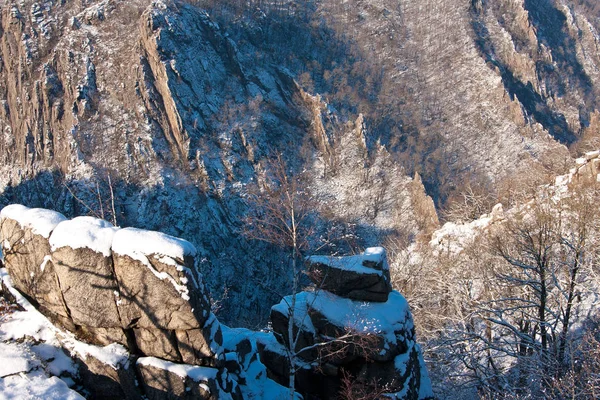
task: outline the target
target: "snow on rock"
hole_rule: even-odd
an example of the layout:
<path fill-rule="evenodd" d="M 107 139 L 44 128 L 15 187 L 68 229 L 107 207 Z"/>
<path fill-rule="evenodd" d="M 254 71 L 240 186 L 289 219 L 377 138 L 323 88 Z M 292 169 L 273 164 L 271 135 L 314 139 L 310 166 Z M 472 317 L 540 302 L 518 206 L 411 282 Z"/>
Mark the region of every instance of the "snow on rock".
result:
<path fill-rule="evenodd" d="M 466 223 L 461 223 L 447 222 L 438 230 L 433 233 L 430 243 L 431 247 L 435 249 L 439 252 L 448 252 L 452 254 L 456 254 L 462 251 L 466 246 L 474 241 L 477 237 L 494 223 L 504 220 L 504 212 L 501 204 L 497 204 L 493 208 L 491 213 L 482 215 L 479 219 Z"/>
<path fill-rule="evenodd" d="M 34 233 L 42 236 L 47 239 L 58 224 L 66 220 L 66 217 L 60 213 L 51 210 L 36 208 L 28 210 L 24 215 L 25 219 L 25 226 L 31 227 Z"/>
<path fill-rule="evenodd" d="M 237 383 L 230 378 L 226 370 L 174 363 L 153 357 L 142 357 L 137 360 L 136 366 L 142 378 L 142 385 L 146 394 L 155 394 L 161 398 L 201 398 L 232 399 L 232 393 L 239 390 Z"/>
<path fill-rule="evenodd" d="M 29 208 L 20 204 L 12 204 L 3 208 L 0 212 L 0 218 L 3 219 L 8 218 L 19 222 L 24 220 L 23 216 L 29 209 Z"/>
<path fill-rule="evenodd" d="M 0 343 L 0 378 L 21 373 L 26 373 L 39 366 L 41 364 L 35 360 L 29 349 L 25 345 L 16 343 L 12 344 L 6 343 Z"/>
<path fill-rule="evenodd" d="M 396 341 L 394 332 L 412 329 L 412 321 L 410 326 L 405 326 L 410 319 L 408 304 L 404 297 L 398 291 L 392 291 L 389 296 L 388 301 L 384 303 L 355 301 L 337 296 L 325 291 L 320 291 L 315 294 L 310 292 L 307 301 L 311 304 L 311 308 L 317 311 L 330 322 L 338 326 L 347 327 L 355 332 L 365 334 L 369 333 L 383 335 L 390 341 Z"/>
<path fill-rule="evenodd" d="M 275 399 L 290 399 L 290 389 L 269 378 L 263 359 L 276 357 L 280 362 L 287 363 L 285 348 L 275 338 L 272 333 L 252 331 L 244 328 L 230 328 L 222 325 L 224 346 L 227 356 L 235 359 L 236 367 L 228 366 L 228 370 L 237 370 L 238 381 L 242 381 L 246 383 L 240 386 L 242 398 L 250 400 Z M 283 373 L 287 365 L 281 365 L 279 372 Z M 294 399 L 301 399 L 300 395 L 296 393 Z M 227 360 L 230 364 L 233 360 Z"/>
<path fill-rule="evenodd" d="M 116 370 L 120 368 L 128 369 L 129 365 L 129 353 L 125 347 L 119 344 L 114 343 L 101 347 L 102 346 L 91 345 L 80 341 L 67 339 L 64 343 L 66 347 L 70 349 L 72 354 L 75 354 L 81 357 L 85 360 L 88 357 L 93 357 L 104 364 Z"/>
<path fill-rule="evenodd" d="M 199 286 L 189 266 L 184 266 L 186 257 L 195 256 L 197 251 L 192 244 L 183 239 L 177 238 L 160 232 L 143 230 L 134 228 L 126 228 L 118 231 L 113 238 L 112 251 L 117 254 L 127 256 L 134 260 L 139 261 L 149 268 L 152 273 L 160 280 L 168 280 L 184 299 L 189 300 L 188 278 L 192 279 L 193 287 L 198 288 Z M 151 255 L 157 261 L 168 266 L 173 266 L 179 272 L 185 272 L 185 274 L 177 279 L 166 271 L 158 271 L 147 258 Z"/>
<path fill-rule="evenodd" d="M 0 219 L 8 218 L 16 221 L 20 224 L 22 228 L 31 228 L 34 234 L 40 235 L 47 239 L 55 227 L 61 222 L 65 221 L 66 217 L 60 213 L 51 210 L 36 208 L 31 209 L 19 204 L 12 204 L 3 208 L 0 212 Z"/>
<path fill-rule="evenodd" d="M 389 270 L 385 249 L 381 247 L 373 247 L 371 248 L 367 248 L 363 254 L 351 256 L 343 257 L 317 256 L 309 256 L 306 260 L 310 263 L 320 263 L 331 267 L 363 274 L 376 274 L 381 275 L 383 270 Z"/>
<path fill-rule="evenodd" d="M 391 282 L 385 249 L 381 247 L 373 247 L 366 250 L 363 254 L 343 257 L 311 256 L 306 259 L 310 278 L 316 286 L 341 296 L 357 300 L 383 302 L 387 301 L 391 288 Z"/>
<path fill-rule="evenodd" d="M 413 327 L 407 302 L 403 296 L 395 290 L 391 292 L 387 301 L 383 303 L 377 302 L 356 301 L 338 296 L 325 290 L 314 292 L 303 292 L 296 294 L 295 309 L 292 314 L 298 325 L 312 333 L 319 329 L 314 326 L 322 326 L 324 321 L 338 328 L 342 332 L 347 331 L 357 334 L 373 334 L 384 338 L 388 345 L 396 345 L 397 341 L 396 332 L 412 331 Z M 292 296 L 287 296 L 277 305 L 272 308 L 287 316 L 291 313 Z"/>
<path fill-rule="evenodd" d="M 88 248 L 96 252 L 101 253 L 106 257 L 110 257 L 113 238 L 118 229 L 107 221 L 87 216 L 76 217 L 76 218 L 59 223 L 55 228 L 50 237 L 50 244 L 53 251 L 62 247 L 69 247 L 73 249 Z"/>
<path fill-rule="evenodd" d="M 38 358 L 45 361 L 47 372 L 54 376 L 71 375 L 76 375 L 77 371 L 77 366 L 73 361 L 62 349 L 47 343 L 41 343 L 31 346 L 31 350 L 35 353 Z"/>
<path fill-rule="evenodd" d="M 205 381 L 216 378 L 218 370 L 213 368 L 203 367 L 185 364 L 174 363 L 154 357 L 142 357 L 137 360 L 137 365 L 151 366 L 157 369 L 168 371 L 182 378 L 188 377 L 196 382 Z"/>
<path fill-rule="evenodd" d="M 112 250 L 116 253 L 129 256 L 134 259 L 144 262 L 147 261 L 146 256 L 151 255 L 157 255 L 169 257 L 175 259 L 183 260 L 187 256 L 196 256 L 196 250 L 194 246 L 186 240 L 174 237 L 160 232 L 143 230 L 134 228 L 125 228 L 118 231 L 113 238 Z"/>

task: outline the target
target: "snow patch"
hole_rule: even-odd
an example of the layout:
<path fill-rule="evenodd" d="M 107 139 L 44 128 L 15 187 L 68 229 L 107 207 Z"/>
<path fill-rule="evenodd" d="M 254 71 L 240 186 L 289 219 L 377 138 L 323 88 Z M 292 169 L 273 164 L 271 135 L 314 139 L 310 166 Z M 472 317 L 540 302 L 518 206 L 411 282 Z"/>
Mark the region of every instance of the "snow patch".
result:
<path fill-rule="evenodd" d="M 16 221 L 20 224 L 22 228 L 31 228 L 33 233 L 48 238 L 55 227 L 61 222 L 65 221 L 67 218 L 60 213 L 50 210 L 38 208 L 31 209 L 25 206 L 18 204 L 14 204 L 4 207 L 0 213 L 0 219 L 8 218 Z"/>
<path fill-rule="evenodd" d="M 180 264 L 177 260 L 183 261 L 186 256 L 192 256 L 196 255 L 196 249 L 192 244 L 184 240 L 168 235 L 159 232 L 143 230 L 134 228 L 126 228 L 118 231 L 114 236 L 112 246 L 112 251 L 116 254 L 125 255 L 144 264 L 159 280 L 168 280 L 181 296 L 184 300 L 189 300 L 188 277 L 192 278 L 193 284 L 197 289 L 199 285 L 190 269 Z M 148 258 L 149 255 L 154 255 L 155 259 L 164 264 L 175 267 L 178 272 L 185 272 L 186 276 L 179 278 L 179 282 L 167 272 L 159 272 L 153 267 Z"/>
<path fill-rule="evenodd" d="M 207 381 L 216 379 L 218 370 L 213 368 L 196 366 L 187 364 L 180 364 L 171 362 L 154 357 L 142 357 L 138 359 L 137 364 L 140 365 L 148 366 L 167 371 L 176 375 L 184 379 L 187 377 L 191 378 L 195 382 Z"/>
<path fill-rule="evenodd" d="M 71 354 L 77 354 L 85 360 L 90 355 L 104 364 L 109 366 L 116 370 L 120 368 L 128 369 L 129 365 L 129 354 L 124 346 L 114 343 L 103 347 L 92 345 L 68 338 L 65 342 L 66 346 L 71 352 Z"/>
<path fill-rule="evenodd" d="M 49 262 L 53 259 L 52 258 L 50 255 L 46 255 L 43 260 L 42 264 L 40 265 L 40 269 L 43 273 L 44 271 L 46 266 L 48 262 Z"/>
<path fill-rule="evenodd" d="M 85 398 L 69 388 L 65 382 L 56 377 L 47 377 L 42 371 L 38 371 L 32 374 L 11 376 L 0 380 L 0 399 L 25 399 L 48 400 L 84 400 Z"/>
<path fill-rule="evenodd" d="M 12 204 L 3 208 L 0 212 L 0 218 L 3 219 L 8 218 L 19 222 L 24 219 L 23 216 L 25 212 L 29 210 L 29 208 L 20 204 Z"/>
<path fill-rule="evenodd" d="M 24 345 L 20 345 L 7 343 L 0 343 L 0 378 L 4 378 L 11 375 L 28 372 L 35 368 L 39 367 L 40 363 L 32 359 L 32 356 Z"/>
<path fill-rule="evenodd" d="M 388 343 L 395 343 L 397 339 L 394 332 L 413 328 L 405 325 L 410 320 L 408 303 L 398 291 L 392 291 L 385 303 L 356 301 L 338 296 L 324 290 L 316 292 L 303 292 L 296 294 L 296 306 L 293 315 L 295 321 L 298 326 L 302 326 L 305 331 L 316 332 L 310 318 L 307 314 L 308 309 L 312 309 L 318 312 L 334 325 L 347 328 L 357 333 L 382 335 Z M 288 296 L 272 308 L 285 315 L 289 316 L 292 302 L 292 296 Z"/>
<path fill-rule="evenodd" d="M 160 232 L 150 231 L 134 228 L 126 228 L 118 231 L 113 238 L 112 249 L 116 254 L 127 255 L 134 259 L 142 261 L 149 255 L 156 255 L 168 257 L 175 259 L 183 260 L 185 256 L 196 256 L 196 248 L 189 242 L 183 239 L 177 238 Z"/>
<path fill-rule="evenodd" d="M 113 238 L 118 229 L 107 221 L 87 216 L 82 216 L 59 223 L 52 233 L 49 240 L 52 251 L 62 247 L 69 247 L 73 249 L 88 248 L 96 252 L 101 253 L 106 257 L 110 257 Z"/>
<path fill-rule="evenodd" d="M 310 262 L 314 264 L 318 263 L 326 265 L 330 267 L 355 272 L 361 274 L 373 274 L 382 275 L 382 271 L 373 268 L 368 266 L 370 263 L 381 264 L 383 270 L 389 270 L 385 249 L 381 247 L 372 247 L 365 250 L 363 254 L 359 255 L 341 257 L 319 256 L 311 256 L 306 259 Z"/>

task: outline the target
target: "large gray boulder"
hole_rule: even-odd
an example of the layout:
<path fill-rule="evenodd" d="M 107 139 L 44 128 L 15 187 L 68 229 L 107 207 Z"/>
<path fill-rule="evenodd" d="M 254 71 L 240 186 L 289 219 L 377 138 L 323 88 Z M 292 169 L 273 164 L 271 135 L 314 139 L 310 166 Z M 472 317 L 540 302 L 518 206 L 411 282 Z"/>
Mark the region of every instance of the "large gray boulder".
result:
<path fill-rule="evenodd" d="M 194 269 L 194 257 L 197 251 L 189 242 L 162 233 L 131 228 L 120 229 L 115 235 L 112 246 L 115 275 L 120 289 L 119 310 L 124 327 L 138 328 L 178 330 L 201 329 L 209 316 L 210 310 L 209 298 L 199 276 Z"/>
<path fill-rule="evenodd" d="M 48 239 L 52 231 L 58 224 L 67 219 L 61 214 L 53 211 L 41 209 L 31 209 L 18 204 L 6 206 L 0 213 L 0 241 L 4 258 L 4 263 L 13 280 L 15 287 L 38 304 L 40 310 L 57 322 L 67 327 L 72 326 L 66 306 L 64 302 L 55 272 L 51 256 L 51 251 Z"/>
<path fill-rule="evenodd" d="M 334 293 L 340 296 L 356 300 L 378 302 L 385 302 L 388 298 L 388 294 L 392 291 L 388 264 L 385 250 L 380 247 L 369 248 L 361 255 L 342 257 L 314 256 L 308 257 L 306 262 L 309 277 L 318 288 Z"/>
<path fill-rule="evenodd" d="M 111 250 L 112 239 L 117 229 L 106 221 L 90 217 L 79 217 L 59 223 L 52 233 L 49 240 L 52 252 L 52 259 L 65 303 L 75 324 L 91 328 L 121 328 L 121 322 L 117 308 L 118 288 L 113 273 L 113 266 Z"/>

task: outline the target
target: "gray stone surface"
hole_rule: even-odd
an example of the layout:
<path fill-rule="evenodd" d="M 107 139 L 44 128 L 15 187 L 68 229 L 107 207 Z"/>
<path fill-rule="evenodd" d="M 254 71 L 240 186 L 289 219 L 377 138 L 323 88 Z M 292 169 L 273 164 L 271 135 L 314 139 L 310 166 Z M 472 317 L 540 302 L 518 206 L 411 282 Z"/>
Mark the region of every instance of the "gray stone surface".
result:
<path fill-rule="evenodd" d="M 178 330 L 175 331 L 178 349 L 184 363 L 188 364 L 212 366 L 213 367 L 220 366 L 219 358 L 222 354 L 223 337 L 219 321 L 212 313 L 202 329 Z"/>
<path fill-rule="evenodd" d="M 197 288 L 192 286 L 193 279 L 187 271 L 194 266 L 193 257 L 187 257 L 182 263 L 186 270 L 181 270 L 177 266 L 169 265 L 152 256 L 147 257 L 149 266 L 127 255 L 114 254 L 114 268 L 121 295 L 119 309 L 124 326 L 129 327 L 155 328 L 176 330 L 201 329 L 208 316 L 210 308 L 208 297 L 201 286 Z M 188 294 L 189 298 L 182 296 L 181 289 L 185 290 Z"/>
<path fill-rule="evenodd" d="M 0 222 L 0 241 L 4 258 L 4 263 L 12 278 L 16 288 L 38 304 L 41 311 L 55 321 L 67 327 L 71 326 L 69 314 L 65 305 L 55 272 L 55 268 L 50 256 L 51 252 L 48 239 L 41 234 L 35 233 L 31 226 L 23 226 L 17 221 L 10 218 L 3 217 Z M 61 214 L 43 210 L 47 213 L 53 213 L 57 217 L 65 218 Z"/>
<path fill-rule="evenodd" d="M 177 340 L 173 331 L 167 330 L 148 328 L 135 328 L 134 332 L 136 344 L 140 352 L 145 355 L 152 356 L 175 362 L 181 362 L 182 358 L 177 348 Z"/>
<path fill-rule="evenodd" d="M 118 287 L 113 275 L 112 258 L 87 248 L 74 249 L 69 247 L 61 247 L 52 252 L 52 257 L 64 299 L 75 324 L 100 328 L 114 328 L 121 327 L 121 322 L 116 304 L 116 293 L 118 293 Z"/>

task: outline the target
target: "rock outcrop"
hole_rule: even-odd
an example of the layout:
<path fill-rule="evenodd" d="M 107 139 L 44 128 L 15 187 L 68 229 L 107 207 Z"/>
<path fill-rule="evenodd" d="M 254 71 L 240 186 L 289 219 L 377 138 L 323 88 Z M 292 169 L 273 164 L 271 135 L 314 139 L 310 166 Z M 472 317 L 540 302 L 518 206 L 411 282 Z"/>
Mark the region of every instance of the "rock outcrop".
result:
<path fill-rule="evenodd" d="M 363 301 L 386 302 L 392 289 L 386 255 L 382 248 L 371 248 L 361 255 L 346 257 L 337 257 L 315 256 L 309 257 L 307 261 L 310 280 L 318 287 L 340 296 L 355 300 Z"/>
<path fill-rule="evenodd" d="M 342 389 L 351 390 L 348 385 L 361 386 L 371 392 L 381 391 L 393 398 L 425 398 L 433 396 L 419 346 L 416 342 L 413 322 L 406 300 L 397 292 L 391 289 L 385 251 L 381 248 L 369 248 L 361 255 L 346 257 L 308 257 L 307 262 L 309 274 L 316 285 L 313 291 L 305 291 L 285 298 L 271 310 L 271 319 L 274 335 L 278 342 L 262 340 L 261 357 L 273 378 L 285 385 L 291 365 L 296 365 L 296 383 L 298 390 L 302 393 L 321 398 L 335 398 Z M 289 338 L 290 318 L 293 338 Z M 294 350 L 290 351 L 291 343 L 295 343 Z"/>
<path fill-rule="evenodd" d="M 189 242 L 160 233 L 129 228 L 120 229 L 103 220 L 90 217 L 79 217 L 69 220 L 60 214 L 48 210 L 30 209 L 21 205 L 9 205 L 0 212 L 0 238 L 4 262 L 18 289 L 33 301 L 48 318 L 75 334 L 79 339 L 92 344 L 106 346 L 121 346 L 118 351 L 128 355 L 119 358 L 118 362 L 104 361 L 95 352 L 71 350 L 80 368 L 80 378 L 87 387 L 93 388 L 97 398 L 139 398 L 141 394 L 134 383 L 139 376 L 152 399 L 166 397 L 166 389 L 177 380 L 170 370 L 193 369 L 191 381 L 196 384 L 192 393 L 204 398 L 222 398 L 221 391 L 239 399 L 239 391 L 223 367 L 223 340 L 220 323 L 211 312 L 208 294 L 195 267 L 196 249 Z M 143 380 L 155 375 L 157 362 L 151 367 L 138 363 L 138 375 L 128 366 L 140 355 L 150 359 L 163 359 L 161 363 L 176 362 L 178 366 L 156 373 L 164 379 L 159 383 Z M 202 366 L 207 379 L 199 383 L 197 371 L 191 365 Z M 182 385 L 183 397 L 190 396 Z"/>
<path fill-rule="evenodd" d="M 70 319 L 66 304 L 60 290 L 58 281 L 53 265 L 50 261 L 50 248 L 48 239 L 55 226 L 66 219 L 62 214 L 48 210 L 38 209 L 30 209 L 21 205 L 15 204 L 4 208 L 0 214 L 0 233 L 2 237 L 2 250 L 5 255 L 5 265 L 13 278 L 14 286 L 32 299 L 36 300 L 42 310 L 64 324 L 69 324 Z"/>
<path fill-rule="evenodd" d="M 90 217 L 78 217 L 71 220 L 51 211 L 11 205 L 0 211 L 0 241 L 5 264 L 17 287 L 51 320 L 69 333 L 48 324 L 53 343 L 68 351 L 79 369 L 76 379 L 93 393 L 92 398 L 160 399 L 169 398 L 236 399 L 250 397 L 290 396 L 289 390 L 274 381 L 287 385 L 293 372 L 300 393 L 321 398 L 334 398 L 351 383 L 398 398 L 425 398 L 431 396 L 430 385 L 419 347 L 416 343 L 412 318 L 405 299 L 391 288 L 386 253 L 382 248 L 369 248 L 361 255 L 346 257 L 309 257 L 306 265 L 316 289 L 286 297 L 271 310 L 273 334 L 223 327 L 211 311 L 210 298 L 195 265 L 196 248 L 187 241 L 160 233 L 131 228 L 118 228 L 103 220 Z M 3 278 L 6 289 L 28 312 L 38 312 L 16 291 L 10 291 L 11 281 Z M 285 348 L 294 342 L 294 351 Z"/>
<path fill-rule="evenodd" d="M 113 262 L 111 254 L 112 239 L 117 229 L 106 221 L 90 217 L 77 217 L 72 220 L 64 221 L 56 226 L 49 239 L 51 252 L 47 256 L 49 261 L 54 267 L 60 288 L 60 292 L 66 304 L 71 319 L 74 325 L 87 332 L 100 343 L 105 345 L 116 342 L 126 345 L 127 341 L 122 326 L 115 299 L 115 293 L 118 289 L 113 272 Z M 12 262 L 9 253 L 7 262 Z"/>

